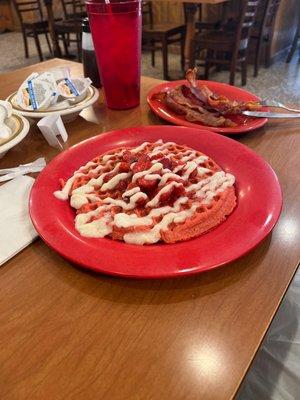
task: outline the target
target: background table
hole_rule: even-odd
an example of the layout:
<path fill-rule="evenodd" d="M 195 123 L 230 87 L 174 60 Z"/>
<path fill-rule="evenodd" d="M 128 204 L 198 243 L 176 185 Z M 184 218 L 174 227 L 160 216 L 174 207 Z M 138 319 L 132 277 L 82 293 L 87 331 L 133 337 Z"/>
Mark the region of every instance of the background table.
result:
<path fill-rule="evenodd" d="M 284 193 L 284 208 L 279 222 L 271 235 L 252 252 L 238 261 L 216 270 L 187 278 L 149 281 L 117 279 L 84 271 L 69 263 L 49 248 L 39 239 L 0 268 L 0 400 L 68 400 L 126 400 L 201 400 L 228 400 L 234 396 L 255 354 L 297 267 L 300 254 L 300 210 L 299 157 L 300 145 L 299 122 L 278 120 L 259 130 L 236 138 L 263 156 L 277 172 Z M 102 102 L 83 112 L 83 117 L 67 125 L 69 139 L 66 148 L 82 140 L 108 130 L 130 126 L 162 123 L 149 110 L 145 100 L 146 92 L 161 81 L 142 77 L 142 107 L 122 112 L 107 110 Z M 48 146 L 37 129 L 33 127 L 26 139 L 8 153 L 0 162 L 0 168 L 26 163 L 44 155 L 49 161 L 58 151 Z M 29 73 L 64 64 L 70 65 L 73 73 L 81 74 L 81 64 L 52 60 L 31 67 L 1 75 L 0 97 L 4 98 L 17 88 Z M 41 205 L 46 211 L 51 203 Z"/>

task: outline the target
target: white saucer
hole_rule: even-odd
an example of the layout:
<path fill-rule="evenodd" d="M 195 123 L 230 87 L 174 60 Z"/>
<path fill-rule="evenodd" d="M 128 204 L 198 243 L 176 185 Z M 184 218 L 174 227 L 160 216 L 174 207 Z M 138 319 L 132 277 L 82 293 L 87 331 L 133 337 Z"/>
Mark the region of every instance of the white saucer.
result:
<path fill-rule="evenodd" d="M 17 92 L 11 94 L 6 100 L 12 104 L 13 110 L 16 114 L 21 115 L 29 119 L 38 120 L 53 113 L 58 114 L 61 116 L 64 122 L 70 122 L 76 119 L 80 112 L 85 108 L 90 106 L 96 102 L 99 96 L 99 91 L 94 86 L 90 86 L 86 97 L 81 101 L 73 105 L 69 105 L 66 109 L 65 104 L 61 110 L 58 106 L 55 110 L 39 111 L 28 111 L 24 110 L 18 106 L 16 102 L 16 98 Z"/>
<path fill-rule="evenodd" d="M 11 128 L 12 132 L 12 136 L 6 142 L 1 145 L 0 146 L 0 158 L 2 158 L 8 150 L 15 146 L 25 138 L 29 131 L 30 125 L 28 120 L 22 116 L 14 113 L 7 121 L 7 125 Z"/>

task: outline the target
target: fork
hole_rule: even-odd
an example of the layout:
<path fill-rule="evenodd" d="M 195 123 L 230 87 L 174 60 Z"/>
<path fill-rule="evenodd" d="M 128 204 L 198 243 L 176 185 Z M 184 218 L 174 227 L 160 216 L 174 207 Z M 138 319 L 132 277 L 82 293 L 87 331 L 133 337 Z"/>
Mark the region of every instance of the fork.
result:
<path fill-rule="evenodd" d="M 283 103 L 273 100 L 263 99 L 260 103 L 261 105 L 271 107 L 276 107 L 285 109 L 292 112 L 300 112 L 300 109 L 296 109 L 285 106 Z"/>

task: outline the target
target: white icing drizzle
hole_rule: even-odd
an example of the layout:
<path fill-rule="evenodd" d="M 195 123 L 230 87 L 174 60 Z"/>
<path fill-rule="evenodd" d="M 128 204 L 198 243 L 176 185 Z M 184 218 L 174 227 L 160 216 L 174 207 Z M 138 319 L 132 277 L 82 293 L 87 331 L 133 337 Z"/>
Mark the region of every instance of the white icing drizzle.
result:
<path fill-rule="evenodd" d="M 156 155 L 160 153 L 165 154 L 163 153 L 168 152 L 168 147 L 175 145 L 175 143 L 173 142 L 166 142 L 160 146 L 156 147 L 149 153 L 149 157 L 155 156 Z"/>
<path fill-rule="evenodd" d="M 102 161 L 105 162 L 109 161 L 110 159 L 114 157 L 118 157 L 122 156 L 125 152 L 127 150 L 122 150 L 118 152 L 117 153 L 104 155 L 102 158 Z"/>
<path fill-rule="evenodd" d="M 106 183 L 103 184 L 101 188 L 101 191 L 105 191 L 114 189 L 121 181 L 126 179 L 130 177 L 133 174 L 129 172 L 130 173 L 122 173 L 118 174 L 112 178 Z"/>
<path fill-rule="evenodd" d="M 156 206 L 160 201 L 160 198 L 162 194 L 166 193 L 173 188 L 182 186 L 182 183 L 172 182 L 171 183 L 162 188 L 151 201 L 147 202 L 146 207 L 150 207 L 152 208 Z"/>
<path fill-rule="evenodd" d="M 89 186 L 98 186 L 102 187 L 104 178 L 108 175 L 111 174 L 118 172 L 119 170 L 120 163 L 117 163 L 113 169 L 113 170 L 107 172 L 101 175 L 97 178 L 95 178 L 91 179 L 88 183 Z"/>
<path fill-rule="evenodd" d="M 84 175 L 85 174 L 76 172 L 71 178 L 69 178 L 65 185 L 61 190 L 57 191 L 54 192 L 54 196 L 58 199 L 63 200 L 67 200 L 69 196 L 70 191 L 75 180 L 77 178 Z"/>
<path fill-rule="evenodd" d="M 174 173 L 178 173 L 180 171 L 185 168 L 185 164 L 181 164 L 183 165 L 177 165 L 179 166 L 175 167 L 173 171 Z"/>
<path fill-rule="evenodd" d="M 157 224 L 150 230 L 145 232 L 136 232 L 128 233 L 124 235 L 124 241 L 127 243 L 142 245 L 143 244 L 150 244 L 158 242 L 161 238 L 161 231 L 167 230 L 169 225 L 174 222 L 175 223 L 183 223 L 187 218 L 191 217 L 199 206 L 199 204 L 193 204 L 191 208 L 187 210 L 180 211 L 175 213 L 171 212 L 165 215 L 161 221 Z"/>
<path fill-rule="evenodd" d="M 130 210 L 134 209 L 136 207 L 136 203 L 141 199 L 146 200 L 148 199 L 148 197 L 145 193 L 141 192 L 138 192 L 131 196 L 130 199 L 129 203 L 126 203 L 126 202 L 122 200 L 109 198 L 105 198 L 103 201 L 104 204 L 109 204 L 120 207 L 127 211 Z"/>
<path fill-rule="evenodd" d="M 81 172 L 85 172 L 85 170 L 89 169 L 89 168 L 94 166 L 97 165 L 98 167 L 98 164 L 92 161 L 88 162 L 85 166 L 80 167 L 78 171 Z"/>
<path fill-rule="evenodd" d="M 158 185 L 159 186 L 165 185 L 166 182 L 170 179 L 181 179 L 181 177 L 174 173 L 170 172 L 166 172 L 161 178 L 161 179 Z"/>
<path fill-rule="evenodd" d="M 107 207 L 100 206 L 96 210 L 86 213 L 78 214 L 75 218 L 75 227 L 79 233 L 83 236 L 88 237 L 96 237 L 100 238 L 104 237 L 112 232 L 111 217 L 109 213 L 106 213 L 102 218 L 89 222 L 89 221 L 93 216 L 97 216 L 100 212 L 107 209 Z"/>
<path fill-rule="evenodd" d="M 188 180 L 189 177 L 192 172 L 196 169 L 197 169 L 198 164 L 193 161 L 191 161 L 186 163 L 186 166 L 184 170 L 184 175 L 183 173 L 182 177 L 184 180 Z"/>
<path fill-rule="evenodd" d="M 135 154 L 140 152 L 144 150 L 150 143 L 149 142 L 145 142 L 141 144 L 141 145 L 130 150 L 131 152 L 131 153 Z"/>
<path fill-rule="evenodd" d="M 122 195 L 123 198 L 129 197 L 136 193 L 140 192 L 140 187 L 136 186 L 138 187 L 135 187 L 124 192 Z"/>
<path fill-rule="evenodd" d="M 148 174 L 143 178 L 147 180 L 152 180 L 161 179 L 161 175 L 157 174 Z"/>
<path fill-rule="evenodd" d="M 148 215 L 150 217 L 158 217 L 162 215 L 167 214 L 170 212 L 176 212 L 180 211 L 180 206 L 188 202 L 188 197 L 182 197 L 179 197 L 174 203 L 173 207 L 169 206 L 159 207 L 161 208 L 152 209 Z"/>
<path fill-rule="evenodd" d="M 152 218 L 146 217 L 139 217 L 135 214 L 127 215 L 129 214 L 123 213 L 119 213 L 114 216 L 114 222 L 117 227 L 121 228 L 125 228 L 137 226 L 148 226 L 153 224 L 153 222 Z"/>
<path fill-rule="evenodd" d="M 147 170 L 135 173 L 132 178 L 132 180 L 133 184 L 137 180 L 143 177 L 144 177 L 147 179 L 146 175 L 150 174 L 154 172 L 160 171 L 163 167 L 164 166 L 160 163 L 156 162 Z"/>

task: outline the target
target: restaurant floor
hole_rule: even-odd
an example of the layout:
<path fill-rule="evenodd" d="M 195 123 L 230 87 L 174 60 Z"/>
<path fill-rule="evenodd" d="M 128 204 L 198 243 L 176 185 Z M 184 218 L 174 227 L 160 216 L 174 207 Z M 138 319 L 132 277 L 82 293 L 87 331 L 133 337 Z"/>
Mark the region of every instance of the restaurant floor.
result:
<path fill-rule="evenodd" d="M 300 317 L 300 271 L 298 271 L 274 319 L 237 396 L 237 400 L 251 400 L 255 399 L 266 400 L 294 400 L 299 398 L 300 388 L 300 329 L 299 325 Z M 278 62 L 268 69 L 261 68 L 258 78 L 252 78 L 252 66 L 249 67 L 249 76 L 246 88 L 264 98 L 274 98 L 286 103 L 290 103 L 300 107 L 300 69 L 296 55 L 291 63 L 287 64 L 283 61 Z M 30 58 L 25 60 L 21 33 L 10 33 L 0 34 L 0 73 L 22 67 L 39 62 L 33 40 L 29 40 Z M 150 53 L 142 53 L 142 74 L 160 79 L 162 79 L 161 55 L 157 53 L 157 63 L 155 68 L 151 67 Z M 182 77 L 179 65 L 179 56 L 170 54 L 169 61 L 170 76 L 174 79 L 178 79 Z M 212 73 L 211 79 L 224 82 L 228 82 L 228 71 L 219 73 Z M 47 57 L 47 47 L 45 41 L 41 38 L 42 47 Z M 236 85 L 240 85 L 240 77 L 237 73 Z"/>

